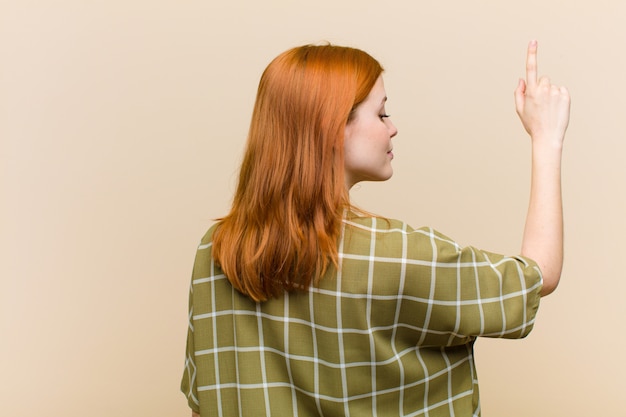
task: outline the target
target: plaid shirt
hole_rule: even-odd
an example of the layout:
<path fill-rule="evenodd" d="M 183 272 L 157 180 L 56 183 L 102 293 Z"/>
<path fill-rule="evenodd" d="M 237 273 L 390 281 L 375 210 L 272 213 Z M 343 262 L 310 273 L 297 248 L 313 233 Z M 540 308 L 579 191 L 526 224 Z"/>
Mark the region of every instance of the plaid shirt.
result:
<path fill-rule="evenodd" d="M 445 236 L 428 228 L 414 230 L 402 222 L 376 218 L 353 217 L 344 220 L 339 249 L 340 268 L 331 268 L 317 286 L 258 304 L 234 290 L 211 256 L 211 239 L 213 228 L 205 235 L 198 249 L 191 286 L 187 354 L 182 386 L 191 408 L 203 416 L 397 416 L 477 416 L 481 414 L 472 346 L 477 336 L 521 338 L 530 333 L 538 307 L 542 282 L 540 270 L 533 261 L 520 257 L 506 257 L 468 247 L 463 248 Z"/>

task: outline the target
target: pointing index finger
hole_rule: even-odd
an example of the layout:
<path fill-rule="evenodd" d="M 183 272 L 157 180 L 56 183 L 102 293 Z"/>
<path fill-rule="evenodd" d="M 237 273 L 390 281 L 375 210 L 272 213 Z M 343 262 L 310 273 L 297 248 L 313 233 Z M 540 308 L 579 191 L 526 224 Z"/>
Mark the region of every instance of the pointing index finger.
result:
<path fill-rule="evenodd" d="M 537 84 L 537 42 L 538 41 L 534 40 L 529 43 L 527 52 L 526 71 L 527 84 L 530 86 L 533 86 Z"/>

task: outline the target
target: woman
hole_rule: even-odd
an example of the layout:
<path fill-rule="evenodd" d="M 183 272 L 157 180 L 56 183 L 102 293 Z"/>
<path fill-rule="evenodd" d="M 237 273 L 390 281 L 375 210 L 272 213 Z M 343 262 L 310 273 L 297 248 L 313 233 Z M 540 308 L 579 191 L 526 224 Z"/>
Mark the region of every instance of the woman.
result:
<path fill-rule="evenodd" d="M 261 78 L 237 190 L 230 213 L 208 231 L 197 250 L 190 296 L 190 322 L 182 387 L 194 415 L 304 416 L 329 415 L 394 415 L 465 416 L 481 414 L 472 345 L 478 336 L 522 338 L 531 331 L 541 296 L 551 293 L 557 286 L 562 265 L 562 215 L 560 189 L 560 165 L 562 145 L 569 118 L 568 90 L 551 85 L 549 79 L 536 77 L 536 41 L 528 46 L 526 81 L 521 79 L 515 92 L 516 109 L 531 139 L 533 159 L 530 202 L 520 256 L 508 257 L 457 245 L 454 241 L 429 228 L 413 229 L 401 221 L 378 218 L 352 208 L 348 189 L 360 181 L 383 181 L 392 176 L 392 139 L 398 132 L 385 111 L 386 96 L 379 62 L 358 49 L 327 45 L 298 47 L 281 54 L 268 67 Z"/>

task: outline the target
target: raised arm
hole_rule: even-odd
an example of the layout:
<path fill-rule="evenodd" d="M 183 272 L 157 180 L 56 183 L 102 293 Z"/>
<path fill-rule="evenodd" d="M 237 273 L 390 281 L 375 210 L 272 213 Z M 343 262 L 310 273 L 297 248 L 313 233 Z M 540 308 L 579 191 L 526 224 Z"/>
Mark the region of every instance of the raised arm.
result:
<path fill-rule="evenodd" d="M 530 200 L 523 237 L 521 254 L 536 261 L 541 269 L 544 280 L 542 296 L 548 295 L 556 289 L 560 279 L 563 261 L 563 224 L 561 186 L 561 161 L 563 141 L 569 121 L 570 97 L 566 88 L 553 85 L 547 77 L 537 78 L 537 41 L 531 41 L 528 47 L 526 67 L 526 81 L 521 78 L 515 91 L 516 110 L 524 127 L 531 137 L 532 147 L 532 164 Z"/>

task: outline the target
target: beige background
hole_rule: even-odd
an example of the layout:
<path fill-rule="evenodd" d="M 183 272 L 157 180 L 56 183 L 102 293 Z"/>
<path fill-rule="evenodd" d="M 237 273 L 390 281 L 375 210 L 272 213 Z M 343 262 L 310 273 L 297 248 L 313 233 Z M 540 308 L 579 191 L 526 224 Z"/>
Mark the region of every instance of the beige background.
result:
<path fill-rule="evenodd" d="M 534 37 L 540 41 L 540 72 L 569 87 L 574 100 L 564 159 L 564 195 L 566 207 L 566 264 L 560 290 L 543 301 L 535 331 L 524 341 L 480 340 L 477 347 L 484 416 L 613 416 L 623 411 L 625 283 L 623 272 L 626 200 L 624 190 L 626 55 L 624 51 L 626 3 L 617 0 L 437 1 L 318 0 L 314 2 L 271 1 L 158 1 L 13 0 L 0 2 L 0 414 L 4 416 L 185 416 L 189 413 L 178 387 L 183 364 L 188 284 L 196 245 L 213 218 L 224 214 L 229 206 L 259 76 L 271 58 L 291 46 L 324 40 L 364 48 L 385 65 L 389 110 L 400 132 L 395 141 L 395 176 L 387 183 L 361 185 L 352 196 L 364 208 L 420 226 L 429 224 L 463 243 L 510 254 L 518 252 L 528 195 L 529 143 L 514 113 L 512 91 L 523 72 L 526 43 Z"/>

